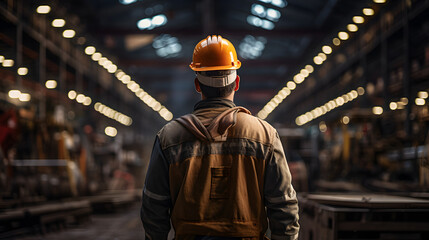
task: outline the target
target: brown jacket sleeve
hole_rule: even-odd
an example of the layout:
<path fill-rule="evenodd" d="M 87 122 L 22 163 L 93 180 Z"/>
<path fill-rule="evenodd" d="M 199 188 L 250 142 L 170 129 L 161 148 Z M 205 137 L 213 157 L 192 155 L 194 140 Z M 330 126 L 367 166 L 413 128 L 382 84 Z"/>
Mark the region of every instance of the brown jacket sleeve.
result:
<path fill-rule="evenodd" d="M 273 240 L 288 239 L 298 239 L 299 224 L 298 222 L 299 218 L 298 213 L 298 203 L 295 191 L 291 183 L 291 175 L 287 163 L 283 148 L 277 132 L 273 144 L 273 151 L 271 159 L 268 160 L 265 175 L 264 191 L 265 199 L 265 204 L 267 208 L 267 213 Z"/>
<path fill-rule="evenodd" d="M 145 232 L 145 239 L 158 240 L 166 240 L 171 227 L 170 222 L 170 218 L 171 200 L 169 188 L 169 178 L 168 174 L 169 170 L 169 164 L 162 151 L 158 137 L 157 137 L 154 144 L 148 170 L 146 176 L 145 184 L 142 196 L 141 218 Z"/>

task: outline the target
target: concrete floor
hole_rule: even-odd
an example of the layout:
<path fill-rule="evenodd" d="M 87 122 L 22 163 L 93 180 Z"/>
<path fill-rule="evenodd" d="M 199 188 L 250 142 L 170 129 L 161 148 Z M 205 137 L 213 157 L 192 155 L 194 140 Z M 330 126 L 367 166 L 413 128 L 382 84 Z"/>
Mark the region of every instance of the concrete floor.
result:
<path fill-rule="evenodd" d="M 119 213 L 115 213 L 102 215 L 92 215 L 91 220 L 80 225 L 76 226 L 68 227 L 65 229 L 51 232 L 45 235 L 27 236 L 15 239 L 17 240 L 88 240 L 129 240 L 144 239 L 144 232 L 140 218 L 140 204 L 137 203 L 132 206 L 123 210 Z"/>

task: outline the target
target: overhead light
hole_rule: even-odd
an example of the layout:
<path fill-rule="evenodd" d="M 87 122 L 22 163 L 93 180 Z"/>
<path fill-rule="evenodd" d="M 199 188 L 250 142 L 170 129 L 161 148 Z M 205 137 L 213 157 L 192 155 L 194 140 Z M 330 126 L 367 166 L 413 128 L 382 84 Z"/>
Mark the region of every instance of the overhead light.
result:
<path fill-rule="evenodd" d="M 113 64 L 112 61 L 108 60 L 106 61 L 101 65 L 105 68 L 106 69 L 107 69 Z"/>
<path fill-rule="evenodd" d="M 92 60 L 97 61 L 98 61 L 102 58 L 102 54 L 98 52 L 96 52 L 91 56 Z"/>
<path fill-rule="evenodd" d="M 392 110 L 396 110 L 398 108 L 398 104 L 395 102 L 391 102 L 389 105 L 390 109 Z"/>
<path fill-rule="evenodd" d="M 384 3 L 387 1 L 385 0 L 373 0 L 374 3 L 380 3 L 378 4 Z"/>
<path fill-rule="evenodd" d="M 167 113 L 161 116 L 162 117 L 167 121 L 168 121 L 172 120 L 173 116 L 173 114 L 172 113 L 168 111 Z"/>
<path fill-rule="evenodd" d="M 121 70 L 120 69 L 116 71 L 118 72 L 115 73 L 115 76 L 119 79 L 124 75 L 126 74 Z"/>
<path fill-rule="evenodd" d="M 121 113 L 101 103 L 98 102 L 94 104 L 94 109 L 100 113 L 107 117 L 115 120 L 124 125 L 129 126 L 132 124 L 132 119 L 124 114 Z"/>
<path fill-rule="evenodd" d="M 326 54 L 322 53 L 319 53 L 318 56 L 321 57 L 321 58 L 324 62 L 327 58 Z"/>
<path fill-rule="evenodd" d="M 159 102 L 155 102 L 151 107 L 154 111 L 159 111 L 161 108 L 161 104 Z"/>
<path fill-rule="evenodd" d="M 259 4 L 253 4 L 251 7 L 251 13 L 257 16 L 262 18 L 266 17 L 266 11 L 265 7 Z"/>
<path fill-rule="evenodd" d="M 136 88 L 138 85 L 135 81 L 131 81 L 127 84 L 127 88 L 131 90 Z"/>
<path fill-rule="evenodd" d="M 428 92 L 424 91 L 419 91 L 421 92 L 417 92 L 419 93 L 417 94 L 419 98 L 425 99 L 428 98 Z"/>
<path fill-rule="evenodd" d="M 275 26 L 274 23 L 268 20 L 262 19 L 258 17 L 251 15 L 250 14 L 247 18 L 247 22 L 252 25 L 254 26 L 263 28 L 267 30 L 271 30 L 274 29 Z"/>
<path fill-rule="evenodd" d="M 311 65 L 306 65 L 305 68 L 309 73 L 312 73 L 314 71 L 314 67 Z"/>
<path fill-rule="evenodd" d="M 139 29 L 149 29 L 151 27 L 152 23 L 151 24 L 151 19 L 147 18 L 143 19 L 142 19 L 138 21 L 137 25 Z"/>
<path fill-rule="evenodd" d="M 66 38 L 73 38 L 75 35 L 75 31 L 71 29 L 66 29 L 68 30 L 64 30 L 63 33 L 63 37 Z"/>
<path fill-rule="evenodd" d="M 292 81 L 287 82 L 287 85 L 286 85 L 290 90 L 294 90 L 296 88 L 296 84 Z"/>
<path fill-rule="evenodd" d="M 362 87 L 358 87 L 357 89 L 358 95 L 363 95 L 365 93 L 365 89 Z"/>
<path fill-rule="evenodd" d="M 326 54 L 331 54 L 332 52 L 332 48 L 329 46 L 326 45 L 322 47 L 322 51 Z"/>
<path fill-rule="evenodd" d="M 83 103 L 85 100 L 85 95 L 81 94 L 78 94 L 76 97 L 76 101 L 79 103 Z"/>
<path fill-rule="evenodd" d="M 57 82 L 54 80 L 47 80 L 45 83 L 46 88 L 51 89 L 55 89 L 57 86 Z"/>
<path fill-rule="evenodd" d="M 333 39 L 333 43 L 335 46 L 339 46 L 341 43 L 340 39 L 336 38 Z"/>
<path fill-rule="evenodd" d="M 342 123 L 346 125 L 350 122 L 350 118 L 347 116 L 343 116 L 342 121 Z"/>
<path fill-rule="evenodd" d="M 309 76 L 309 71 L 308 70 L 304 68 L 303 70 L 302 68 L 299 74 L 296 75 L 301 76 L 304 78 L 305 78 Z"/>
<path fill-rule="evenodd" d="M 54 19 L 51 24 L 52 24 L 53 27 L 58 27 L 56 28 L 64 27 L 66 22 L 64 19 Z"/>
<path fill-rule="evenodd" d="M 273 21 L 277 22 L 281 16 L 281 13 L 277 10 L 270 8 L 269 7 L 266 11 L 266 18 L 272 21 Z"/>
<path fill-rule="evenodd" d="M 165 115 L 168 111 L 166 108 L 162 107 L 159 111 L 159 113 L 161 116 Z"/>
<path fill-rule="evenodd" d="M 247 18 L 247 22 L 251 25 L 258 27 L 261 27 L 262 25 L 262 19 L 261 19 L 258 17 L 251 15 L 250 14 Z"/>
<path fill-rule="evenodd" d="M 5 67 L 12 67 L 14 64 L 14 60 L 10 59 L 4 59 L 2 63 L 2 66 Z"/>
<path fill-rule="evenodd" d="M 84 102 L 83 100 L 83 105 L 87 106 L 91 104 L 92 100 L 90 97 L 85 97 Z"/>
<path fill-rule="evenodd" d="M 127 84 L 131 81 L 131 77 L 129 75 L 126 75 L 122 76 L 120 80 L 125 84 Z"/>
<path fill-rule="evenodd" d="M 299 84 L 303 82 L 305 79 L 303 75 L 302 74 L 298 74 L 296 75 L 295 75 L 293 79 L 295 83 Z"/>
<path fill-rule="evenodd" d="M 426 101 L 425 103 L 425 99 L 421 98 L 416 98 L 415 100 L 415 104 L 419 106 L 425 105 Z"/>
<path fill-rule="evenodd" d="M 28 74 L 28 68 L 24 67 L 21 67 L 17 69 L 17 71 L 18 75 L 23 76 Z"/>
<path fill-rule="evenodd" d="M 137 22 L 137 27 L 142 30 L 150 30 L 156 27 L 158 27 L 166 24 L 168 20 L 167 21 L 167 17 L 163 14 L 159 14 L 161 15 L 157 15 L 150 19 L 151 18 L 146 18 L 142 19 Z"/>
<path fill-rule="evenodd" d="M 319 124 L 319 130 L 324 133 L 325 132 L 327 131 L 327 126 L 325 122 L 323 121 L 322 120 Z"/>
<path fill-rule="evenodd" d="M 101 103 L 98 102 L 94 104 L 94 108 L 96 111 L 100 111 Z"/>
<path fill-rule="evenodd" d="M 117 69 L 117 66 L 115 64 L 111 64 L 108 68 L 109 69 L 107 69 L 109 73 L 115 73 Z"/>
<path fill-rule="evenodd" d="M 11 90 L 8 92 L 8 96 L 13 99 L 16 99 L 20 97 L 21 93 L 19 90 Z"/>
<path fill-rule="evenodd" d="M 283 88 L 283 89 L 279 91 L 277 95 L 281 97 L 283 99 L 284 99 L 291 93 L 290 89 L 289 89 L 286 87 Z"/>
<path fill-rule="evenodd" d="M 257 37 L 255 37 L 251 35 L 246 35 L 244 39 L 241 42 L 239 46 L 239 52 L 240 56 L 246 59 L 255 59 L 261 56 L 266 44 L 267 40 L 266 38 L 261 36 Z"/>
<path fill-rule="evenodd" d="M 93 55 L 96 51 L 96 48 L 93 46 L 87 46 L 85 49 L 85 54 L 89 55 Z"/>
<path fill-rule="evenodd" d="M 283 7 L 287 6 L 287 2 L 283 0 L 271 0 L 271 4 L 275 6 L 281 8 L 285 8 Z"/>
<path fill-rule="evenodd" d="M 341 97 L 337 97 L 335 100 L 335 101 L 337 104 L 337 106 L 341 106 L 345 104 L 345 100 Z"/>
<path fill-rule="evenodd" d="M 319 56 L 315 56 L 313 59 L 314 63 L 318 65 L 321 65 L 323 63 L 323 59 Z"/>
<path fill-rule="evenodd" d="M 156 54 L 161 57 L 166 58 L 178 56 L 182 48 L 182 47 L 177 38 L 172 36 L 168 34 L 162 34 L 154 39 L 152 45 L 156 50 Z"/>
<path fill-rule="evenodd" d="M 349 37 L 348 33 L 346 32 L 341 31 L 341 32 L 338 33 L 338 35 L 339 39 L 343 40 L 347 40 Z"/>
<path fill-rule="evenodd" d="M 295 123 L 299 126 L 301 126 L 325 114 L 330 111 L 347 103 L 354 100 L 357 96 L 358 94 L 356 90 L 351 90 L 351 91 L 325 103 L 325 104 L 315 108 L 312 110 L 306 113 L 301 115 L 295 119 Z M 346 118 L 344 121 L 348 123 Z"/>
<path fill-rule="evenodd" d="M 27 102 L 31 100 L 31 95 L 27 93 L 21 93 L 19 97 L 19 100 L 22 102 Z"/>
<path fill-rule="evenodd" d="M 109 126 L 105 128 L 105 133 L 107 136 L 114 137 L 117 135 L 117 129 L 113 127 Z"/>
<path fill-rule="evenodd" d="M 37 12 L 37 13 L 41 14 L 45 14 L 49 13 L 51 9 L 49 5 L 42 5 L 38 6 L 36 10 Z"/>
<path fill-rule="evenodd" d="M 363 14 L 367 16 L 371 16 L 374 15 L 374 10 L 371 8 L 364 8 L 363 10 Z"/>
<path fill-rule="evenodd" d="M 363 22 L 365 21 L 364 18 L 362 16 L 354 16 L 352 19 L 354 23 L 359 24 L 365 23 Z"/>
<path fill-rule="evenodd" d="M 3 62 L 5 59 L 6 58 L 2 55 L 0 55 L 0 63 L 4 63 Z"/>
<path fill-rule="evenodd" d="M 68 95 L 69 99 L 74 100 L 76 98 L 77 94 L 77 92 L 73 90 L 72 90 L 68 92 Z"/>
<path fill-rule="evenodd" d="M 124 5 L 127 5 L 137 2 L 137 0 L 119 0 L 120 3 Z"/>
<path fill-rule="evenodd" d="M 262 20 L 262 24 L 261 27 L 267 30 L 271 30 L 274 29 L 274 25 L 275 27 L 274 23 L 268 20 Z"/>
<path fill-rule="evenodd" d="M 297 117 L 295 121 L 295 122 L 298 126 L 302 126 L 304 124 L 301 119 L 303 118 L 301 117 Z"/>
<path fill-rule="evenodd" d="M 164 25 L 167 21 L 167 17 L 165 15 L 161 14 L 160 15 L 154 16 L 151 21 L 152 25 L 156 26 L 160 26 Z"/>
<path fill-rule="evenodd" d="M 383 108 L 379 106 L 374 106 L 372 109 L 373 114 L 377 115 L 381 115 L 383 112 Z"/>
<path fill-rule="evenodd" d="M 353 24 L 349 24 L 348 23 L 347 28 L 350 32 L 354 32 L 358 31 L 358 29 L 357 25 Z"/>
<path fill-rule="evenodd" d="M 403 97 L 399 100 L 401 101 L 403 105 L 407 105 L 409 103 L 408 98 L 404 97 Z"/>

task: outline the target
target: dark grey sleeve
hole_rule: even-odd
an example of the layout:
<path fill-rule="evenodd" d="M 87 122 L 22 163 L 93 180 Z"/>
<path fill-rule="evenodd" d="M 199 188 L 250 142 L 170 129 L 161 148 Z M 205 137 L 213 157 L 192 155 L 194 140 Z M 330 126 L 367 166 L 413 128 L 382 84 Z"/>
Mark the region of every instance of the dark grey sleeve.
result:
<path fill-rule="evenodd" d="M 298 239 L 299 224 L 298 222 L 299 218 L 298 213 L 298 203 L 295 190 L 291 184 L 291 175 L 287 163 L 283 148 L 277 132 L 273 145 L 273 153 L 271 159 L 268 160 L 266 167 L 264 188 L 265 202 L 267 209 L 267 214 L 269 219 L 270 229 L 272 234 L 271 236 L 273 240 L 293 239 L 292 240 Z"/>
<path fill-rule="evenodd" d="M 164 156 L 160 144 L 158 137 L 156 137 L 145 181 L 142 197 L 141 218 L 145 232 L 145 239 L 160 240 L 167 239 L 170 228 L 170 214 L 171 202 L 169 186 L 169 163 Z"/>

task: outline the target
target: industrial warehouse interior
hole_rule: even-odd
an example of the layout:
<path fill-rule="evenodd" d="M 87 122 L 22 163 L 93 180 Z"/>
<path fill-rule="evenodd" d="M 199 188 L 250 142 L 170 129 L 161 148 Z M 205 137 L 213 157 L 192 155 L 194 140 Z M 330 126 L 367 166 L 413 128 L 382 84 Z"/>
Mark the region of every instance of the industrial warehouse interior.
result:
<path fill-rule="evenodd" d="M 299 240 L 348 239 L 421 240 L 429 238 L 429 0 L 109 0 L 0 0 L 0 239 L 35 240 L 77 239 L 112 240 L 146 239 L 140 213 L 146 176 L 156 135 L 166 124 L 192 111 L 202 97 L 195 89 L 196 74 L 190 67 L 195 46 L 209 36 L 222 36 L 234 45 L 242 67 L 236 70 L 241 83 L 234 99 L 235 105 L 245 107 L 256 117 L 274 126 L 282 143 L 299 205 Z M 269 227 L 266 236 L 270 239 L 279 239 L 272 236 Z M 167 239 L 174 239 L 173 227 Z"/>

